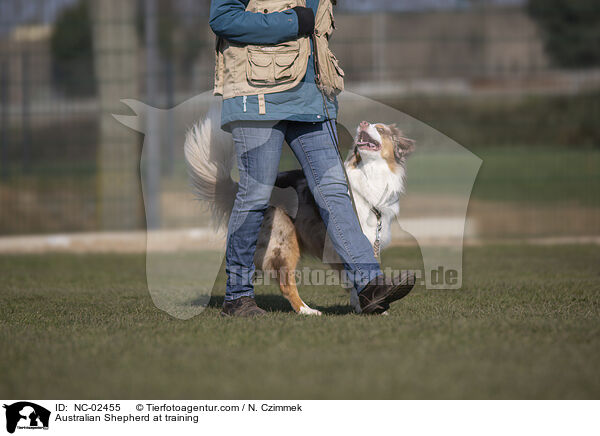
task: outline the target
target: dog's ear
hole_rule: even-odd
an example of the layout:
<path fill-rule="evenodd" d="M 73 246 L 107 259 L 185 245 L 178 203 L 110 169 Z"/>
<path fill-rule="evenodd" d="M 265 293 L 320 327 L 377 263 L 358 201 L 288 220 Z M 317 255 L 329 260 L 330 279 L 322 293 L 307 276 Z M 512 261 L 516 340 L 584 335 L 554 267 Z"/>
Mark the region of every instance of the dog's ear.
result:
<path fill-rule="evenodd" d="M 392 132 L 392 136 L 394 145 L 394 155 L 395 159 L 399 162 L 408 157 L 415 149 L 415 141 L 411 139 L 405 137 L 400 129 L 394 124 L 390 126 Z"/>

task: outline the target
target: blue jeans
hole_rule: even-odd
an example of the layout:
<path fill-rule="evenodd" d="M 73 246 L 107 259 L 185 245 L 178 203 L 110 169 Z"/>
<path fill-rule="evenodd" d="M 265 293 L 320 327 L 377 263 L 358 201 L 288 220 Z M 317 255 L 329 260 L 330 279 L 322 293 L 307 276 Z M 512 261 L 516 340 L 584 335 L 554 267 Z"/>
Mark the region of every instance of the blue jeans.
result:
<path fill-rule="evenodd" d="M 375 258 L 371 244 L 362 232 L 351 202 L 343 170 L 331 136 L 338 134 L 328 122 L 265 121 L 238 121 L 231 124 L 240 176 L 239 188 L 229 222 L 226 252 L 226 271 L 228 275 L 225 300 L 233 300 L 245 296 L 253 296 L 254 257 L 259 232 L 277 175 L 284 138 L 290 146 L 301 165 L 316 202 L 332 243 L 354 288 L 360 292 L 368 282 L 382 274 L 379 264 Z"/>

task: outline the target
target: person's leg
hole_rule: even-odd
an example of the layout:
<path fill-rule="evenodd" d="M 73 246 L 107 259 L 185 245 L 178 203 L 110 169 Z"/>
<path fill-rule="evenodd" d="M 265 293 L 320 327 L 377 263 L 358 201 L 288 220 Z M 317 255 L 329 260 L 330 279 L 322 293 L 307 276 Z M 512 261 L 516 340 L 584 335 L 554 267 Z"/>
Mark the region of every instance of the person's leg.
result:
<path fill-rule="evenodd" d="M 284 135 L 285 124 L 265 121 L 241 121 L 232 124 L 232 133 L 235 146 L 240 177 L 239 187 L 229 221 L 226 251 L 226 271 L 228 276 L 227 280 L 225 302 L 247 297 L 253 297 L 254 293 L 252 281 L 255 269 L 254 257 L 258 235 L 270 198 L 272 189 L 277 176 Z"/>
<path fill-rule="evenodd" d="M 339 256 L 357 292 L 361 291 L 371 280 L 382 275 L 380 266 L 374 255 L 373 248 L 367 238 L 363 233 L 351 202 L 345 177 L 332 137 L 337 134 L 335 127 L 330 131 L 329 123 L 323 122 L 316 123 L 290 122 L 286 134 L 286 139 L 300 163 L 307 178 L 308 184 L 314 197 L 334 248 Z"/>

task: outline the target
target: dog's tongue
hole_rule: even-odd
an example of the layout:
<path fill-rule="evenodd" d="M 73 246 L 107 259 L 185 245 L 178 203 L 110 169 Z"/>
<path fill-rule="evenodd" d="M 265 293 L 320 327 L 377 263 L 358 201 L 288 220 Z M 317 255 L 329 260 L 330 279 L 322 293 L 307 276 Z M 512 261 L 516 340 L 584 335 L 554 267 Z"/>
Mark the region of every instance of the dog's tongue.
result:
<path fill-rule="evenodd" d="M 373 143 L 368 141 L 360 141 L 356 144 L 360 147 L 367 147 L 373 149 L 377 148 L 376 144 Z"/>

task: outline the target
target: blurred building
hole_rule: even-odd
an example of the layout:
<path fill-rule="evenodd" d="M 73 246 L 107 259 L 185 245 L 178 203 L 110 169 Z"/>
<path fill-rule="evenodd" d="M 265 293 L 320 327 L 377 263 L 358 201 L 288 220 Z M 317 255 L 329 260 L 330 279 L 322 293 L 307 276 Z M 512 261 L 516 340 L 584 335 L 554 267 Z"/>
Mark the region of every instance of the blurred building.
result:
<path fill-rule="evenodd" d="M 337 32 L 333 43 L 345 67 L 353 73 L 348 76 L 351 81 L 392 80 L 411 78 L 467 78 L 516 74 L 527 74 L 539 72 L 548 67 L 548 60 L 537 28 L 522 8 L 504 7 L 491 9 L 442 10 L 387 14 L 383 13 L 342 15 L 337 18 Z"/>
<path fill-rule="evenodd" d="M 486 6 L 521 6 L 526 3 L 526 0 L 372 0 L 368 1 L 356 0 L 338 0 L 338 10 L 354 12 L 366 12 L 370 13 L 378 11 L 395 12 L 417 11 L 438 10 L 463 9 Z"/>
<path fill-rule="evenodd" d="M 47 24 L 34 24 L 14 27 L 11 31 L 0 38 L 0 61 L 3 72 L 3 78 L 8 94 L 8 100 L 14 105 L 22 105 L 25 95 L 28 92 L 30 98 L 46 98 L 48 93 L 51 80 L 50 36 L 53 28 Z"/>
<path fill-rule="evenodd" d="M 59 14 L 67 7 L 76 3 L 79 0 L 37 0 L 33 1 L 15 0 L 3 0 L 0 3 L 0 35 L 11 32 L 14 27 L 29 24 L 50 24 L 54 22 Z"/>

